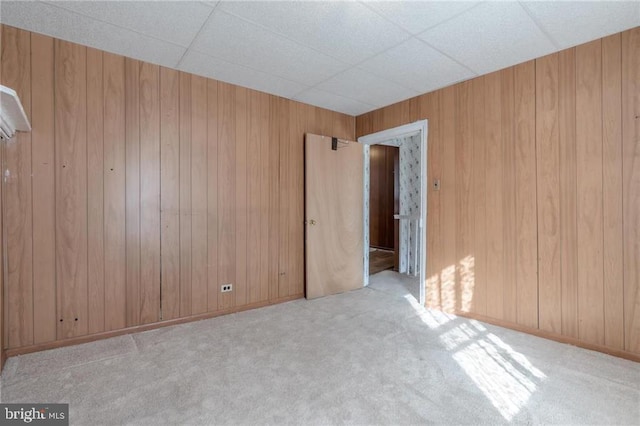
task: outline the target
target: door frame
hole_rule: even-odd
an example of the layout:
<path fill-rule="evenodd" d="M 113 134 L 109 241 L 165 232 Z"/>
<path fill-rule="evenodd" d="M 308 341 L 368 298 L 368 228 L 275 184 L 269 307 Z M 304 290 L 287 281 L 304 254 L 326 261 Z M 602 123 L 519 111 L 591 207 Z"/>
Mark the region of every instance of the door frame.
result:
<path fill-rule="evenodd" d="M 420 218 L 419 228 L 420 232 L 420 271 L 419 276 L 420 284 L 420 298 L 419 303 L 424 306 L 425 302 L 426 285 L 427 233 L 427 179 L 428 123 L 426 119 L 359 137 L 358 142 L 364 145 L 363 153 L 364 157 L 363 172 L 364 177 L 363 200 L 363 219 L 364 251 L 363 255 L 364 261 L 364 286 L 368 286 L 369 282 L 369 229 L 368 225 L 370 176 L 369 170 L 370 154 L 370 146 L 384 143 L 390 140 L 420 135 L 421 178 L 420 176 L 421 197 Z"/>

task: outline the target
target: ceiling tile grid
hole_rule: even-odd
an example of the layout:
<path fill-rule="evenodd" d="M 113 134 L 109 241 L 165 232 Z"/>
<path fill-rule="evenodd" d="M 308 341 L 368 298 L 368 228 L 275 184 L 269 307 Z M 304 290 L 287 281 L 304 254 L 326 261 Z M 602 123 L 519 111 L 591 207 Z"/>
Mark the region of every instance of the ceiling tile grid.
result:
<path fill-rule="evenodd" d="M 0 22 L 17 27 L 149 62 L 186 71 L 349 114 L 356 115 L 461 81 L 640 25 L 640 1 L 523 1 L 519 2 L 439 1 L 123 1 L 38 1 L 20 2 L 1 0 L 0 5 Z"/>
<path fill-rule="evenodd" d="M 187 49 L 175 44 L 162 41 L 131 30 L 93 19 L 44 2 L 18 2 L 0 1 L 0 22 L 54 37 L 114 53 L 169 67 L 175 67 Z"/>
<path fill-rule="evenodd" d="M 307 85 L 313 85 L 349 67 L 349 65 L 250 23 L 218 9 L 213 14 L 192 45 L 192 50 L 236 64 L 245 66 Z"/>
<path fill-rule="evenodd" d="M 623 28 L 630 28 L 640 25 L 640 1 L 579 1 L 557 2 L 523 2 L 522 4 L 532 17 L 557 45 L 559 49 L 567 48 L 618 32 Z"/>
<path fill-rule="evenodd" d="M 325 54 L 347 63 L 355 64 L 403 41 L 410 37 L 408 33 L 359 2 L 343 1 L 274 1 L 242 1 L 238 2 L 221 2 L 219 8 L 231 14 L 241 17 Z"/>
<path fill-rule="evenodd" d="M 270 93 L 279 96 L 287 98 L 291 98 L 298 93 L 307 89 L 308 86 L 263 72 L 225 61 L 218 58 L 211 57 L 192 50 L 186 54 L 181 63 L 180 69 L 184 71 L 238 85 L 252 89 Z"/>
<path fill-rule="evenodd" d="M 361 63 L 359 67 L 379 77 L 385 78 L 422 93 L 428 92 L 476 76 L 474 72 L 450 58 L 444 55 L 416 38 L 411 38 L 403 43 Z"/>
<path fill-rule="evenodd" d="M 557 50 L 551 41 L 535 23 L 521 5 L 516 2 L 486 2 L 417 36 L 425 42 L 464 64 L 478 74 L 484 74 L 551 53 Z"/>

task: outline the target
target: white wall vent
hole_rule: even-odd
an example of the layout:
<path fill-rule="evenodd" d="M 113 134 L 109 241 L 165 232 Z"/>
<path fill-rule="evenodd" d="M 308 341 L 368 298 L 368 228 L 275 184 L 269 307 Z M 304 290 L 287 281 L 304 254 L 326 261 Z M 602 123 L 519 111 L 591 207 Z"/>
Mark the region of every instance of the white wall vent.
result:
<path fill-rule="evenodd" d="M 13 89 L 0 85 L 0 140 L 7 140 L 13 137 L 16 131 L 31 131 L 31 126 L 17 94 Z"/>

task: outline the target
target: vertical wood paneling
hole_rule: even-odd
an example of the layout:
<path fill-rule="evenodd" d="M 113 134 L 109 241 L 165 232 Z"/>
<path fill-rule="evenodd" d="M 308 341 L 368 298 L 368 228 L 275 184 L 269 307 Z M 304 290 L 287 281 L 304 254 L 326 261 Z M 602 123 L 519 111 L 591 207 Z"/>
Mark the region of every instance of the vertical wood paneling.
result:
<path fill-rule="evenodd" d="M 603 166 L 603 232 L 604 322 L 604 340 L 605 346 L 624 349 L 624 327 L 623 244 L 624 238 L 623 231 L 622 190 L 623 186 L 622 131 L 622 87 L 621 56 L 621 35 L 618 34 L 602 39 L 602 96 Z"/>
<path fill-rule="evenodd" d="M 140 224 L 140 161 L 139 80 L 140 63 L 136 60 L 125 59 L 125 124 L 126 198 L 125 202 L 126 222 L 126 304 L 126 325 L 131 326 L 140 324 Z"/>
<path fill-rule="evenodd" d="M 626 350 L 635 353 L 640 353 L 640 261 L 640 202 L 640 27 L 622 33 L 622 95 L 623 179 L 623 222 L 624 244 L 624 323 L 625 331 L 624 342 Z"/>
<path fill-rule="evenodd" d="M 105 330 L 105 291 L 104 280 L 105 276 L 104 263 L 105 259 L 104 244 L 104 174 L 104 99 L 103 76 L 103 52 L 87 47 L 87 185 L 87 215 L 88 301 L 88 333 L 97 333 Z"/>
<path fill-rule="evenodd" d="M 440 106 L 440 95 L 437 91 L 424 98 L 424 102 L 414 106 L 411 110 L 419 109 L 412 114 L 429 116 L 427 137 L 428 160 L 433 166 L 427 168 L 427 180 L 426 184 L 427 194 L 427 203 L 429 214 L 427 218 L 427 230 L 431 230 L 427 235 L 427 268 L 426 275 L 427 279 L 425 296 L 428 306 L 440 307 L 440 272 L 444 268 L 443 264 L 441 230 L 442 209 L 441 205 L 442 201 L 440 196 L 441 192 L 434 190 L 433 183 L 436 178 L 442 180 L 443 142 L 440 132 L 439 110 Z M 393 171 L 393 152 L 391 151 L 387 157 L 391 157 L 390 167 Z M 388 184 L 393 188 L 393 176 L 391 172 Z M 393 236 L 393 221 L 387 232 Z M 393 207 L 393 190 L 391 190 L 391 198 Z M 391 214 L 394 212 L 392 207 Z"/>
<path fill-rule="evenodd" d="M 468 255 L 459 257 L 458 261 L 462 269 L 462 301 L 463 305 L 471 304 L 472 312 L 482 315 L 486 315 L 488 278 L 487 271 L 487 196 L 486 163 L 487 119 L 485 102 L 486 96 L 486 77 L 481 77 L 470 82 L 472 90 L 469 95 L 469 106 L 472 119 L 469 136 L 471 145 L 469 146 L 470 166 L 471 173 L 469 178 L 470 200 L 468 216 L 470 225 L 470 232 L 471 250 Z"/>
<path fill-rule="evenodd" d="M 57 338 L 60 339 L 87 334 L 88 328 L 87 277 L 87 161 L 86 48 L 67 42 L 55 40 L 55 148 L 56 170 L 56 238 L 57 304 L 58 321 Z"/>
<path fill-rule="evenodd" d="M 429 296 L 429 304 L 450 311 L 460 310 L 543 330 L 612 349 L 640 352 L 640 294 L 637 263 L 639 194 L 638 147 L 640 97 L 636 81 L 640 81 L 640 30 L 634 29 L 462 83 L 364 114 L 356 119 L 357 137 L 418 119 L 432 119 L 438 115 L 454 129 L 450 135 L 443 125 L 442 186 L 439 195 L 443 217 L 439 224 L 429 216 L 429 248 L 433 251 L 435 231 L 442 234 L 442 259 L 429 258 L 429 286 L 434 284 L 440 294 Z M 438 112 L 422 107 L 436 94 L 442 98 Z M 436 168 L 430 155 L 428 174 L 431 179 Z M 448 108 L 446 93 L 455 93 Z M 452 120 L 447 121 L 447 108 L 453 109 Z M 428 215 L 433 215 L 435 201 L 430 203 Z M 455 281 L 451 278 L 451 264 L 456 268 Z"/>
<path fill-rule="evenodd" d="M 441 109 L 439 117 L 443 149 L 443 171 L 441 184 L 442 228 L 443 249 L 442 262 L 443 268 L 440 272 L 440 278 L 441 286 L 439 299 L 443 310 L 453 312 L 456 308 L 456 271 L 457 267 L 456 246 L 456 240 L 455 236 L 458 213 L 456 207 L 456 201 L 457 187 L 455 166 L 456 152 L 456 145 L 455 141 L 456 131 L 455 109 L 456 93 L 454 86 L 442 90 L 440 99 Z"/>
<path fill-rule="evenodd" d="M 558 53 L 558 68 L 559 88 L 558 111 L 560 169 L 559 173 L 560 195 L 559 203 L 560 207 L 561 265 L 561 287 L 562 291 L 561 310 L 561 325 L 563 334 L 572 337 L 578 337 L 578 288 L 577 235 L 577 203 L 576 191 L 577 187 L 576 154 L 575 68 L 575 49 L 570 49 Z"/>
<path fill-rule="evenodd" d="M 303 192 L 302 137 L 307 130 L 354 139 L 355 119 L 349 116 L 92 49 L 2 26 L 2 82 L 18 90 L 34 128 L 32 132 L 19 134 L 14 143 L 2 146 L 3 166 L 10 171 L 2 186 L 3 197 L 4 243 L 8 246 L 7 296 L 2 307 L 8 320 L 3 338 L 15 348 L 198 314 L 302 294 L 303 290 Z M 221 283 L 234 283 L 233 293 L 219 295 Z M 392 119 L 403 121 L 407 108 L 400 106 Z M 31 103 L 33 91 L 39 93 L 33 109 Z"/>
<path fill-rule="evenodd" d="M 552 332 L 561 333 L 561 297 L 560 241 L 559 172 L 560 167 L 558 123 L 558 53 L 536 60 L 536 151 L 538 202 L 539 282 L 539 325 L 541 329 Z"/>
<path fill-rule="evenodd" d="M 126 245 L 126 168 L 125 157 L 126 153 L 125 134 L 125 65 L 123 57 L 105 53 L 103 57 L 104 75 L 104 206 L 105 284 L 105 330 L 112 330 L 119 329 L 126 326 L 126 253 L 123 249 Z"/>
<path fill-rule="evenodd" d="M 531 61 L 514 67 L 514 107 L 516 151 L 515 150 L 516 166 L 515 186 L 516 190 L 516 227 L 517 231 L 516 242 L 516 298 L 517 304 L 516 311 L 518 324 L 538 328 L 538 255 L 536 202 L 538 198 L 536 180 L 536 86 L 535 63 Z"/>
<path fill-rule="evenodd" d="M 262 186 L 261 149 L 262 134 L 266 129 L 262 130 L 260 111 L 261 105 L 259 92 L 250 92 L 249 97 L 249 116 L 247 146 L 247 251 L 246 255 L 247 261 L 247 274 L 248 302 L 253 303 L 260 300 L 261 260 L 261 252 L 263 248 L 261 244 L 261 212 L 266 211 L 262 205 Z"/>
<path fill-rule="evenodd" d="M 271 268 L 270 240 L 269 236 L 271 223 L 270 210 L 271 186 L 277 187 L 277 181 L 273 180 L 271 173 L 270 159 L 272 147 L 270 140 L 270 96 L 265 93 L 260 93 L 259 97 L 260 135 L 260 155 L 261 161 L 260 165 L 261 169 L 260 182 L 260 224 L 259 228 L 260 234 L 260 276 L 259 280 L 260 292 L 259 301 L 268 301 L 270 296 Z"/>
<path fill-rule="evenodd" d="M 218 237 L 219 217 L 218 200 L 219 194 L 218 173 L 219 147 L 218 143 L 219 129 L 218 121 L 220 117 L 218 109 L 218 82 L 214 80 L 207 80 L 207 95 L 207 211 L 207 247 L 208 253 L 207 286 L 207 311 L 214 311 L 218 309 L 218 295 L 220 291 L 219 271 L 219 242 Z"/>
<path fill-rule="evenodd" d="M 292 179 L 289 166 L 291 156 L 289 147 L 290 133 L 290 112 L 289 114 L 290 104 L 283 99 L 278 98 L 278 119 L 279 132 L 278 136 L 279 146 L 279 180 L 280 184 L 279 199 L 279 226 L 280 232 L 278 236 L 279 240 L 279 269 L 278 292 L 278 297 L 285 297 L 289 295 L 289 285 L 291 274 L 289 268 L 289 259 L 291 247 L 291 231 L 290 216 L 292 215 L 290 201 L 292 197 Z M 316 113 L 321 112 L 316 109 Z"/>
<path fill-rule="evenodd" d="M 33 292 L 32 269 L 33 265 L 32 250 L 32 208 L 31 175 L 31 133 L 21 133 L 8 143 L 3 143 L 4 154 L 3 181 L 5 185 L 3 213 L 6 243 L 6 303 L 7 310 L 6 314 L 8 332 L 6 336 L 8 348 L 33 344 Z M 30 52 L 30 36 L 28 32 L 8 27 L 3 27 L 2 44 L 2 84 L 15 89 L 21 99 L 27 115 L 31 114 L 31 96 L 30 75 L 31 71 Z"/>
<path fill-rule="evenodd" d="M 161 67 L 160 72 L 160 136 L 161 146 L 160 150 L 161 158 L 160 172 L 161 232 L 161 309 L 162 319 L 166 320 L 180 317 L 180 221 L 179 215 L 180 201 L 180 118 L 179 114 L 180 80 L 180 72 Z"/>
<path fill-rule="evenodd" d="M 289 267 L 287 271 L 289 288 L 288 295 L 296 295 L 304 293 L 304 223 L 300 218 L 304 218 L 304 130 L 306 118 L 299 103 L 295 102 L 289 102 L 289 129 L 290 133 L 289 146 L 289 167 L 291 190 L 289 204 L 291 211 L 291 219 L 289 223 Z M 323 126 L 323 134 L 331 134 L 334 130 L 332 114 L 327 110 L 318 110 L 326 117 L 322 120 Z"/>
<path fill-rule="evenodd" d="M 236 134 L 236 92 L 234 86 L 218 82 L 218 154 L 217 158 L 218 176 L 218 280 L 215 291 L 220 293 L 220 286 L 224 284 L 235 283 L 236 279 L 236 216 L 235 212 L 236 200 Z M 235 303 L 235 292 L 218 294 L 218 309 L 224 309 L 233 307 Z"/>
<path fill-rule="evenodd" d="M 500 72 L 501 78 L 501 126 L 502 148 L 502 188 L 503 245 L 502 261 L 503 275 L 503 284 L 502 288 L 503 296 L 503 319 L 512 323 L 516 323 L 517 319 L 516 254 L 517 247 L 516 226 L 516 196 L 515 185 L 516 149 L 514 132 L 515 126 L 514 116 L 515 112 L 514 99 L 514 68 L 509 68 Z"/>
<path fill-rule="evenodd" d="M 472 103 L 472 85 L 470 81 L 456 85 L 456 118 L 455 151 L 456 213 L 456 263 L 458 264 L 456 282 L 456 309 L 466 312 L 479 311 L 476 288 L 477 280 L 475 274 L 478 270 L 472 266 L 475 262 L 474 225 L 476 207 L 472 185 L 474 181 L 474 164 L 473 127 L 474 121 Z"/>
<path fill-rule="evenodd" d="M 602 87 L 601 40 L 576 47 L 576 139 L 577 187 L 577 236 L 578 280 L 580 287 L 578 294 L 578 316 L 579 320 L 578 333 L 581 340 L 604 345 L 603 266 L 603 234 L 602 131 Z"/>
<path fill-rule="evenodd" d="M 279 99 L 275 96 L 271 95 L 269 98 L 269 134 L 270 146 L 268 158 L 269 182 L 269 205 L 268 209 L 269 225 L 269 230 L 268 234 L 269 242 L 269 270 L 268 274 L 269 286 L 269 299 L 273 300 L 277 298 L 279 294 L 280 266 L 280 260 L 279 256 L 280 250 L 279 246 L 281 233 L 280 230 L 280 181 L 279 176 L 280 150 L 279 135 L 280 104 Z"/>
<path fill-rule="evenodd" d="M 180 244 L 179 257 L 180 261 L 179 272 L 179 289 L 180 293 L 179 312 L 180 317 L 189 316 L 192 312 L 192 284 L 191 280 L 192 264 L 192 210 L 191 163 L 192 159 L 191 144 L 191 75 L 180 71 L 179 76 L 179 163 L 179 236 Z"/>
<path fill-rule="evenodd" d="M 33 282 L 34 340 L 35 344 L 56 340 L 55 265 L 55 205 L 54 110 L 54 47 L 52 38 L 36 34 L 31 34 L 31 59 L 32 63 L 31 82 L 31 90 L 38 95 L 38 101 L 33 103 L 30 118 L 34 129 L 31 133 L 32 147 L 33 231 L 33 271 Z"/>
<path fill-rule="evenodd" d="M 485 98 L 486 124 L 486 156 L 485 160 L 486 192 L 486 286 L 486 315 L 493 318 L 504 319 L 504 207 L 503 168 L 502 113 L 501 73 L 496 72 L 486 76 Z"/>
<path fill-rule="evenodd" d="M 160 152 L 160 103 L 159 86 L 160 78 L 158 66 L 141 62 L 139 78 L 139 111 L 140 133 L 140 244 L 140 324 L 146 324 L 160 320 L 160 305 L 161 241 L 160 232 L 161 228 L 160 199 L 160 167 L 161 163 Z"/>
<path fill-rule="evenodd" d="M 208 258 L 208 221 L 207 216 L 208 200 L 207 174 L 208 168 L 207 123 L 207 80 L 201 77 L 193 76 L 191 82 L 191 194 L 192 227 L 191 290 L 192 299 L 191 303 L 192 315 L 206 312 L 208 308 L 207 302 L 208 296 L 207 268 Z"/>
<path fill-rule="evenodd" d="M 234 305 L 238 307 L 247 303 L 247 221 L 247 176 L 248 172 L 247 161 L 247 134 L 248 116 L 247 109 L 249 105 L 248 100 L 248 92 L 246 88 L 235 87 L 235 123 L 236 127 L 235 136 L 235 187 L 236 191 L 235 200 L 235 225 L 236 229 L 235 260 L 236 271 L 233 291 L 235 295 Z"/>

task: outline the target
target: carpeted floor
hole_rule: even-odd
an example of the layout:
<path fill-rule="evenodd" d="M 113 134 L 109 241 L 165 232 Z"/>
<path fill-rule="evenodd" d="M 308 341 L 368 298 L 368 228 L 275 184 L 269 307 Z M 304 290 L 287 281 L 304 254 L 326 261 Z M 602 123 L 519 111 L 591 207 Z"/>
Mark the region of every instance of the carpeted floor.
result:
<path fill-rule="evenodd" d="M 369 288 L 311 301 L 301 300 L 247 312 L 9 359 L 2 377 L 1 398 L 3 402 L 69 402 L 71 424 L 87 425 L 146 424 L 426 424 L 498 424 L 510 422 L 526 424 L 637 424 L 640 420 L 640 364 L 421 308 L 409 294 L 396 273 L 386 271 L 373 276 Z"/>

